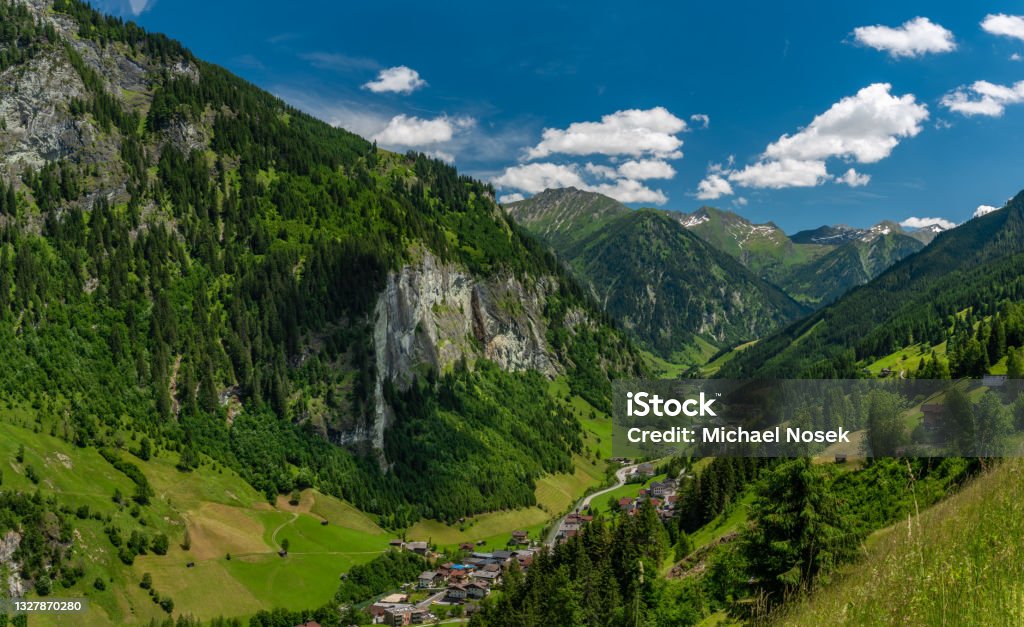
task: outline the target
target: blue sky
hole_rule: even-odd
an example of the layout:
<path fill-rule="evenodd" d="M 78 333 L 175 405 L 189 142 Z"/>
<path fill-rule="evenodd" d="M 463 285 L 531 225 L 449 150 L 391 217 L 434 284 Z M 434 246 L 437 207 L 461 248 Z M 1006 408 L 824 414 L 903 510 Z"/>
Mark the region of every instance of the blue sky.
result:
<path fill-rule="evenodd" d="M 1024 3 L 945 2 L 759 3 L 707 6 L 711 3 L 514 3 L 310 2 L 302 3 L 171 0 L 106 0 L 101 6 L 182 41 L 200 57 L 223 66 L 321 118 L 399 150 L 413 148 L 449 159 L 468 174 L 499 183 L 499 196 L 528 195 L 548 185 L 582 185 L 640 205 L 692 211 L 704 203 L 734 210 L 756 221 L 771 220 L 790 232 L 830 222 L 864 227 L 884 219 L 941 218 L 956 223 L 969 219 L 979 206 L 999 206 L 1024 186 L 1024 81 Z"/>

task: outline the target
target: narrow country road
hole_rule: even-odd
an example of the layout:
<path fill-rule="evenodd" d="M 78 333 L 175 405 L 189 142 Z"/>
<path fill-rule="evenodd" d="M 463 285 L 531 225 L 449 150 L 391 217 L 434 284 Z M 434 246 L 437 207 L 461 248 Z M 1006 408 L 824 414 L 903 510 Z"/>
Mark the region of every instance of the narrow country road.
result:
<path fill-rule="evenodd" d="M 637 465 L 629 465 L 621 468 L 615 472 L 616 484 L 593 493 L 580 499 L 575 506 L 569 513 L 578 512 L 582 511 L 589 507 L 593 499 L 606 494 L 622 486 L 626 483 L 627 477 L 636 470 Z M 552 527 L 545 541 L 546 546 L 553 547 L 559 529 L 568 514 L 568 513 L 558 519 Z"/>

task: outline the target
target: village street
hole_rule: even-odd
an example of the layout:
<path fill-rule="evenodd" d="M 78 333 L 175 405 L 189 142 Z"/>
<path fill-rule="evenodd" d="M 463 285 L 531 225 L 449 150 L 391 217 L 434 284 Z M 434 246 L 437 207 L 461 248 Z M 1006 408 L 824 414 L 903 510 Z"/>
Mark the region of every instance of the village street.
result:
<path fill-rule="evenodd" d="M 545 545 L 552 547 L 554 546 L 559 529 L 569 513 L 580 512 L 588 508 L 593 499 L 608 493 L 624 485 L 630 475 L 636 471 L 638 465 L 631 465 L 620 468 L 615 474 L 616 480 L 615 484 L 584 497 L 577 503 L 575 507 L 557 520 L 551 527 L 545 540 Z"/>

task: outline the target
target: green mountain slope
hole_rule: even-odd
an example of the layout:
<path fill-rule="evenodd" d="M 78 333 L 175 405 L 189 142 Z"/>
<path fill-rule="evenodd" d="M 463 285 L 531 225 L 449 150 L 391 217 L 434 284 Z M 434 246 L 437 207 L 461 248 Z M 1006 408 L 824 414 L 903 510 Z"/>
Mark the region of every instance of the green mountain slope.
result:
<path fill-rule="evenodd" d="M 803 314 L 801 308 L 783 293 L 757 277 L 731 257 L 720 252 L 684 228 L 671 213 L 653 210 L 635 211 L 596 194 L 574 190 L 551 190 L 508 207 L 510 214 L 551 243 L 575 274 L 583 280 L 606 310 L 646 346 L 665 358 L 691 359 L 700 340 L 719 346 L 733 344 L 755 338 Z"/>
<path fill-rule="evenodd" d="M 772 223 L 754 224 L 736 213 L 709 207 L 703 207 L 691 214 L 675 214 L 682 225 L 718 249 L 737 259 L 757 275 L 776 285 L 781 285 L 785 277 L 789 276 L 795 268 L 803 266 L 829 252 L 830 246 L 808 243 L 795 243 L 780 229 Z"/>
<path fill-rule="evenodd" d="M 780 624 L 797 625 L 843 624 L 847 625 L 936 624 L 1018 624 L 1024 621 L 1019 586 L 1023 576 L 1024 551 L 1021 504 L 1024 500 L 1020 461 L 1015 459 L 999 465 L 947 500 L 876 534 L 867 541 L 864 560 L 846 568 L 830 583 L 776 617 Z"/>
<path fill-rule="evenodd" d="M 493 189 L 419 154 L 396 155 L 303 113 L 223 70 L 198 59 L 176 42 L 95 12 L 79 0 L 28 3 L 2 1 L 0 69 L 0 297 L 0 398 L 13 407 L 30 407 L 41 431 L 56 431 L 80 446 L 121 450 L 144 435 L 158 447 L 181 452 L 185 474 L 205 455 L 234 470 L 268 499 L 311 486 L 380 516 L 382 524 L 396 529 L 424 516 L 450 521 L 477 512 L 533 505 L 536 479 L 547 473 L 570 470 L 582 443 L 579 421 L 547 400 L 548 378 L 564 375 L 571 391 L 603 410 L 610 403 L 610 376 L 640 373 L 637 353 L 547 250 L 515 226 L 493 200 Z M 501 395 L 524 399 L 512 407 L 498 406 Z"/>
<path fill-rule="evenodd" d="M 789 237 L 772 223 L 754 224 L 733 212 L 704 207 L 691 214 L 676 214 L 682 224 L 717 248 L 737 259 L 759 276 L 776 285 L 800 303 L 813 307 L 827 304 L 853 287 L 866 283 L 897 261 L 925 246 L 939 232 L 931 228 L 907 232 L 894 222 L 883 222 L 868 229 L 856 229 L 844 226 L 825 226 Z"/>
<path fill-rule="evenodd" d="M 608 222 L 632 212 L 631 208 L 605 195 L 570 188 L 549 189 L 526 200 L 506 205 L 507 211 L 521 224 L 548 243 L 556 250 L 561 250 L 581 238 L 600 231 Z"/>
<path fill-rule="evenodd" d="M 1024 239 L 1024 194 L 1019 194 L 1002 210 L 974 219 L 955 229 L 941 234 L 925 249 L 901 261 L 869 283 L 850 292 L 833 304 L 747 349 L 722 367 L 720 376 L 810 376 L 814 377 L 857 376 L 859 361 L 887 355 L 900 348 L 925 340 L 934 345 L 944 341 L 957 328 L 954 322 L 964 309 L 977 308 L 995 314 L 999 300 L 1020 301 L 1024 296 Z"/>
<path fill-rule="evenodd" d="M 832 302 L 852 288 L 866 283 L 900 260 L 922 249 L 926 245 L 912 236 L 897 232 L 872 232 L 837 246 L 826 254 L 805 264 L 790 268 L 789 272 L 780 277 L 780 287 L 799 301 L 816 306 Z"/>
<path fill-rule="evenodd" d="M 386 552 L 391 535 L 351 505 L 310 489 L 302 490 L 294 506 L 284 496 L 271 505 L 238 474 L 206 458 L 189 473 L 179 472 L 180 453 L 155 447 L 146 461 L 128 453 L 115 458 L 138 469 L 153 492 L 148 503 L 141 505 L 132 498 L 137 485 L 93 447 L 80 447 L 58 436 L 37 432 L 27 413 L 0 406 L 0 456 L 5 466 L 2 498 L 6 526 L 11 523 L 10 506 L 20 492 L 31 502 L 35 493 L 47 513 L 41 519 L 44 534 L 33 538 L 26 523 L 3 531 L 10 543 L 12 530 L 22 535 L 19 555 L 0 565 L 5 578 L 19 577 L 28 593 L 36 593 L 38 569 L 50 564 L 51 596 L 89 599 L 89 610 L 61 624 L 90 625 L 146 624 L 151 620 L 164 620 L 169 614 L 157 601 L 170 599 L 174 615 L 190 615 L 207 621 L 218 616 L 244 616 L 278 607 L 297 610 L 321 607 L 336 594 L 339 574 Z M 291 554 L 284 560 L 277 554 L 282 540 L 289 539 Z M 148 572 L 156 598 L 139 584 Z M 57 528 L 68 534 L 68 538 L 53 537 Z M 183 548 L 187 528 L 190 545 Z M 15 563 L 23 566 L 20 576 Z"/>

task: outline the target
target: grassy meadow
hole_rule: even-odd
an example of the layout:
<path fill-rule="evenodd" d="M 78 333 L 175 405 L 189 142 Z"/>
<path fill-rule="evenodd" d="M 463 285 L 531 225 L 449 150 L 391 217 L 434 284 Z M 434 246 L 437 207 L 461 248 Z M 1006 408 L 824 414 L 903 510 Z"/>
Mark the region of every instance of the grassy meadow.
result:
<path fill-rule="evenodd" d="M 0 411 L 0 454 L 4 488 L 58 495 L 62 503 L 75 508 L 84 505 L 110 519 L 124 533 L 137 529 L 148 535 L 165 533 L 171 541 L 167 555 L 148 554 L 136 557 L 131 567 L 121 563 L 105 532 L 106 520 L 73 518 L 75 533 L 73 562 L 82 563 L 86 574 L 72 589 L 54 591 L 62 597 L 87 597 L 91 606 L 88 614 L 59 617 L 33 617 L 32 624 L 99 625 L 140 623 L 167 615 L 138 584 L 148 572 L 158 593 L 174 600 L 176 608 L 202 619 L 223 615 L 243 616 L 277 606 L 296 609 L 316 607 L 332 599 L 341 574 L 355 564 L 366 562 L 387 549 L 390 537 L 370 518 L 343 501 L 307 490 L 294 508 L 283 499 L 273 506 L 232 471 L 207 462 L 189 473 L 176 470 L 177 454 L 158 450 L 148 462 L 126 453 L 120 455 L 143 470 L 155 493 L 150 504 L 133 514 L 131 506 L 119 506 L 111 500 L 115 490 L 131 496 L 134 484 L 91 448 L 81 448 L 31 427 L 21 411 Z M 290 554 L 283 559 L 277 553 L 284 538 L 290 542 Z M 188 552 L 181 547 L 187 528 L 191 544 Z M 29 466 L 40 479 L 36 485 L 27 477 Z M 96 578 L 106 582 L 104 591 L 93 586 Z M 24 462 L 15 461 L 20 447 L 24 447 Z"/>
<path fill-rule="evenodd" d="M 864 545 L 865 559 L 845 568 L 832 584 L 822 588 L 778 619 L 782 624 L 792 625 L 844 624 L 849 625 L 1007 625 L 1024 623 L 1024 463 L 1018 460 L 1004 462 L 977 479 L 961 491 L 912 518 L 873 534 Z"/>

